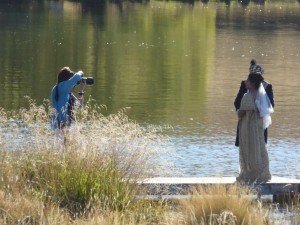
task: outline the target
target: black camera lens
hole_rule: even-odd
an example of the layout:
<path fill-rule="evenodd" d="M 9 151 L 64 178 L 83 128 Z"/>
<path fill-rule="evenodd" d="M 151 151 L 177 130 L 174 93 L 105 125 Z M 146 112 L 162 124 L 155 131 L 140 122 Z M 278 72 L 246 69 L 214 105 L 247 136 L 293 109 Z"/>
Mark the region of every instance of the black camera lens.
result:
<path fill-rule="evenodd" d="M 94 83 L 94 78 L 90 77 L 82 77 L 80 81 L 77 82 L 77 84 L 80 84 L 82 82 L 86 84 L 87 85 L 93 85 Z"/>
<path fill-rule="evenodd" d="M 88 85 L 93 85 L 94 83 L 94 79 L 91 77 L 84 77 L 83 79 L 87 86 Z"/>

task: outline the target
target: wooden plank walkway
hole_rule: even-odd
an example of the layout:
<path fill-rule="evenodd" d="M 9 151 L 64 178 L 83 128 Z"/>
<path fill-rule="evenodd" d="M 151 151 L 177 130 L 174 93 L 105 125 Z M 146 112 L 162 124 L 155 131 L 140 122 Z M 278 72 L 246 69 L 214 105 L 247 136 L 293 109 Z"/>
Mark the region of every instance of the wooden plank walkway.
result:
<path fill-rule="evenodd" d="M 216 185 L 218 184 L 231 185 L 237 182 L 235 177 L 155 177 L 153 178 L 148 178 L 141 182 L 141 185 L 146 187 L 147 194 L 152 195 L 187 195 L 191 188 L 203 185 Z M 300 179 L 294 179 L 279 177 L 272 177 L 272 179 L 265 183 L 258 183 L 251 186 L 253 188 L 257 191 L 259 195 L 269 195 L 298 194 L 300 191 Z"/>

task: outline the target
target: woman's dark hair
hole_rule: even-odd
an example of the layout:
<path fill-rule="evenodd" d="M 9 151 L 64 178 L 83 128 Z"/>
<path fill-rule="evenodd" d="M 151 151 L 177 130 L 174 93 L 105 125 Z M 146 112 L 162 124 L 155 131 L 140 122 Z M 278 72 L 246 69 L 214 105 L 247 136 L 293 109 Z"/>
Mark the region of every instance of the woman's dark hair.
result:
<path fill-rule="evenodd" d="M 258 90 L 258 88 L 259 88 L 262 81 L 264 80 L 261 74 L 259 74 L 251 73 L 250 75 L 249 73 L 248 80 L 252 83 L 253 83 L 256 90 Z"/>
<path fill-rule="evenodd" d="M 252 65 L 252 67 L 256 65 L 256 60 L 254 59 L 253 58 L 250 62 L 250 68 Z"/>
<path fill-rule="evenodd" d="M 58 85 L 59 83 L 70 79 L 74 74 L 74 72 L 69 69 L 71 68 L 67 67 L 63 67 L 65 68 L 62 68 L 58 74 L 57 79 L 56 91 L 55 98 L 57 102 L 59 98 L 58 88 Z"/>
<path fill-rule="evenodd" d="M 69 69 L 71 68 L 67 67 L 63 67 L 65 68 L 62 68 L 58 74 L 57 80 L 57 84 L 58 84 L 63 81 L 69 80 L 74 74 L 74 72 Z"/>

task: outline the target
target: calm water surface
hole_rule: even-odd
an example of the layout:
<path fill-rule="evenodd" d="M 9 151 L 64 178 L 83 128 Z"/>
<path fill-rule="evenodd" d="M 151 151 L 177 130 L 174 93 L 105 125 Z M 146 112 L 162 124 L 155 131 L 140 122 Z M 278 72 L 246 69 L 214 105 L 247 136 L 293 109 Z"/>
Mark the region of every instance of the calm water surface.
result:
<path fill-rule="evenodd" d="M 300 178 L 300 103 L 300 71 L 300 5 L 297 1 L 288 3 L 268 3 L 257 5 L 250 3 L 247 7 L 233 1 L 230 5 L 210 3 L 206 5 L 199 3 L 192 5 L 180 3 L 151 1 L 141 4 L 135 3 L 88 5 L 74 2 L 50 1 L 43 3 L 30 3 L 14 5 L 8 1 L 0 1 L 0 72 L 2 96 L 0 100 L 0 106 L 6 109 L 17 109 L 26 105 L 25 94 L 41 103 L 44 98 L 49 99 L 51 89 L 56 82 L 56 74 L 61 67 L 68 65 L 74 70 L 82 69 L 86 76 L 93 76 L 96 81 L 94 86 L 86 88 L 86 93 L 91 95 L 97 103 L 107 105 L 108 109 L 107 113 L 113 113 L 124 107 L 129 107 L 128 116 L 141 124 L 172 125 L 172 129 L 163 132 L 170 136 L 173 144 L 174 154 L 165 156 L 166 160 L 173 162 L 176 168 L 172 171 L 172 175 L 201 176 L 235 176 L 238 172 L 238 150 L 234 145 L 237 118 L 233 106 L 233 102 L 241 81 L 246 78 L 250 60 L 254 58 L 265 68 L 265 79 L 273 84 L 275 96 L 275 112 L 272 118 L 273 122 L 269 130 L 269 140 L 268 147 L 272 175 Z"/>

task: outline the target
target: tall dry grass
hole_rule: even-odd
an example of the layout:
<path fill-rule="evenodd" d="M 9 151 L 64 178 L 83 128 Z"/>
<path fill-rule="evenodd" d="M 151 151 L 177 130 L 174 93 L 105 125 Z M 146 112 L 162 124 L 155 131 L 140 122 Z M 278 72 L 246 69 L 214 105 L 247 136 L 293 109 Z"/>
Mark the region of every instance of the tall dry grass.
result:
<path fill-rule="evenodd" d="M 269 224 L 268 214 L 268 210 L 264 209 L 260 201 L 253 201 L 253 196 L 254 192 L 245 186 L 233 185 L 225 185 L 222 184 L 218 185 L 209 185 L 204 187 L 200 187 L 193 191 L 191 199 L 182 200 L 181 203 L 185 217 L 186 225 L 217 225 L 221 224 L 236 225 L 260 225 Z"/>
<path fill-rule="evenodd" d="M 171 202 L 160 200 L 137 200 L 134 194 L 141 191 L 137 182 L 145 178 L 168 170 L 171 166 L 167 164 L 162 169 L 160 162 L 160 154 L 167 151 L 168 139 L 160 134 L 160 130 L 156 127 L 143 127 L 127 118 L 124 109 L 113 115 L 105 116 L 101 113 L 104 107 L 93 104 L 91 99 L 82 110 L 77 113 L 75 125 L 67 134 L 67 144 L 58 139 L 50 128 L 49 123 L 51 108 L 48 101 L 41 105 L 37 105 L 33 100 L 29 99 L 29 107 L 14 111 L 7 111 L 0 108 L 0 224 L 44 224 L 117 225 L 135 225 L 162 224 L 166 225 L 227 224 L 268 224 L 266 212 L 259 203 L 240 196 L 251 193 L 247 189 L 234 186 L 230 188 L 224 186 L 203 188 L 193 192 L 191 198 L 177 202 Z"/>
<path fill-rule="evenodd" d="M 70 150 L 75 151 L 84 158 L 84 154 L 109 156 L 117 165 L 120 170 L 127 172 L 127 175 L 132 174 L 146 175 L 159 173 L 161 169 L 155 166 L 160 160 L 160 154 L 165 152 L 168 141 L 166 137 L 160 134 L 160 127 L 149 126 L 143 127 L 128 118 L 125 113 L 125 109 L 121 110 L 115 114 L 105 116 L 101 113 L 106 107 L 93 104 L 93 100 L 89 100 L 82 110 L 77 111 L 76 120 L 73 127 L 69 133 L 69 143 L 64 150 Z M 49 101 L 45 101 L 43 105 L 37 105 L 32 99 L 28 98 L 29 108 L 23 108 L 18 111 L 6 111 L 0 108 L 0 141 L 2 149 L 15 151 L 19 150 L 24 151 L 54 151 L 58 152 L 62 149 L 60 141 L 54 138 L 55 136 L 49 125 L 49 118 L 51 113 L 51 109 Z M 168 168 L 167 165 L 164 169 Z"/>
<path fill-rule="evenodd" d="M 288 194 L 285 196 L 281 196 L 282 200 L 281 198 L 280 200 L 269 205 L 270 211 L 270 220 L 272 225 L 296 225 L 300 224 L 300 196 L 299 194 L 293 195 Z"/>
<path fill-rule="evenodd" d="M 165 151 L 165 143 L 169 141 L 153 127 L 142 127 L 127 118 L 123 110 L 113 115 L 105 116 L 101 113 L 102 107 L 88 102 L 84 108 L 77 113 L 74 125 L 66 134 L 66 142 L 56 137 L 49 125 L 49 118 L 52 110 L 48 101 L 41 105 L 37 105 L 34 101 L 28 98 L 29 105 L 27 109 L 23 108 L 18 111 L 6 111 L 0 108 L 0 189 L 1 193 L 0 206 L 0 217 L 6 223 L 13 224 L 24 219 L 44 224 L 48 220 L 49 211 L 51 219 L 60 220 L 78 219 L 91 216 L 95 210 L 103 212 L 118 212 L 122 216 L 128 214 L 128 210 L 134 209 L 142 214 L 151 208 L 152 203 L 146 203 L 136 208 L 135 194 L 138 189 L 136 182 L 152 175 L 160 170 L 155 164 L 159 159 L 161 153 Z M 127 221 L 131 216 L 127 215 L 124 219 L 118 219 Z M 116 216 L 109 215 L 114 221 Z M 53 212 L 59 213 L 54 217 Z M 13 204 L 19 202 L 17 207 Z"/>

